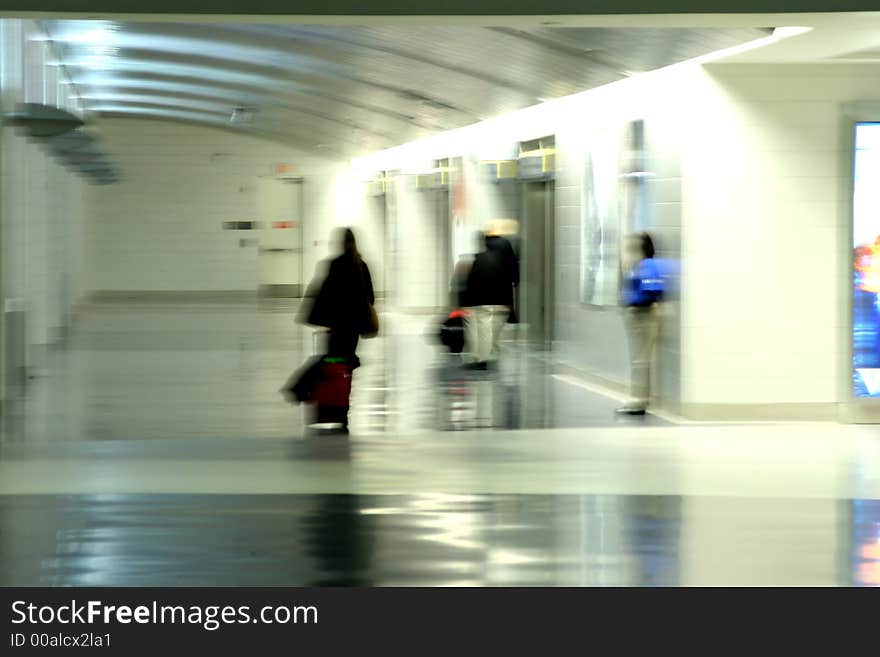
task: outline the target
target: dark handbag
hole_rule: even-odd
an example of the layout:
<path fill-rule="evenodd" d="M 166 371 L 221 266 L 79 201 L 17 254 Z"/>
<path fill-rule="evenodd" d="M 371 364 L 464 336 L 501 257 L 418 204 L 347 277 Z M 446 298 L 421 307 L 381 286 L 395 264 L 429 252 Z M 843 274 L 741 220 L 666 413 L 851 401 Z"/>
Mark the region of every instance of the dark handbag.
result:
<path fill-rule="evenodd" d="M 377 313 L 373 304 L 368 304 L 367 316 L 366 318 L 365 325 L 361 332 L 361 336 L 365 338 L 371 338 L 376 337 L 379 331 L 379 321 Z"/>
<path fill-rule="evenodd" d="M 333 323 L 333 312 L 332 301 L 326 289 L 326 280 L 319 286 L 312 286 L 312 290 L 318 289 L 313 295 L 308 295 L 303 301 L 300 318 L 301 322 L 309 325 L 329 328 Z"/>

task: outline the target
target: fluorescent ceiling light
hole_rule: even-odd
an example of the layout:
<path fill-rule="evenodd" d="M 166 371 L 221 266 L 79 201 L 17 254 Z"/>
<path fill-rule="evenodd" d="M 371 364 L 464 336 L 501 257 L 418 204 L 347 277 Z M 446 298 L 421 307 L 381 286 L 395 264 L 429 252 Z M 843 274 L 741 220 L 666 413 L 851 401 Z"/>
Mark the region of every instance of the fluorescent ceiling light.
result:
<path fill-rule="evenodd" d="M 784 27 L 779 27 L 775 28 L 771 36 L 775 38 L 788 38 L 809 32 L 814 29 L 810 27 L 805 27 L 788 26 Z"/>
<path fill-rule="evenodd" d="M 110 21 L 74 21 L 74 27 L 81 27 L 86 29 L 73 29 L 69 31 L 64 31 L 52 36 L 52 40 L 65 43 L 77 44 L 91 46 L 101 46 L 109 44 L 118 34 L 118 25 Z"/>

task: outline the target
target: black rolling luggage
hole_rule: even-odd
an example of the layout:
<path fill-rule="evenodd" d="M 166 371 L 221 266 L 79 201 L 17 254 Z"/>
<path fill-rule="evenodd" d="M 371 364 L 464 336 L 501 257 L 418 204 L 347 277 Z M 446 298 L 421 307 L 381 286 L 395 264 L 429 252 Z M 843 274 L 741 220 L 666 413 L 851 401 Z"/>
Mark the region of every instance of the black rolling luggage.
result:
<path fill-rule="evenodd" d="M 465 340 L 465 312 L 461 310 L 453 310 L 442 324 L 440 331 L 440 340 L 442 344 L 448 348 L 451 353 L 459 354 L 464 350 Z"/>

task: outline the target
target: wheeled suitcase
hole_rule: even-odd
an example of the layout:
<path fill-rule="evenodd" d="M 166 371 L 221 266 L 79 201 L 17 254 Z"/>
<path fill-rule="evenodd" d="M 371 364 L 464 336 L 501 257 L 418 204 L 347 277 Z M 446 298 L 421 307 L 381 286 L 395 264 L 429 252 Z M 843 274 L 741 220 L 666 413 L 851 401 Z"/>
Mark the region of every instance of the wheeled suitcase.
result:
<path fill-rule="evenodd" d="M 352 364 L 341 358 L 325 356 L 322 360 L 320 374 L 317 378 L 311 398 L 313 424 L 323 425 L 338 424 L 344 429 L 348 427 L 348 418 L 352 378 Z"/>
<path fill-rule="evenodd" d="M 448 348 L 451 353 L 455 354 L 459 354 L 464 350 L 465 340 L 465 319 L 466 313 L 461 310 L 453 310 L 448 316 L 441 326 L 440 333 L 440 340 L 442 344 Z"/>
<path fill-rule="evenodd" d="M 305 415 L 306 425 L 315 428 L 338 428 L 347 429 L 353 370 L 360 366 L 360 362 L 356 354 L 349 359 L 324 354 L 314 356 L 299 369 L 291 375 L 280 391 L 286 400 L 291 404 L 304 403 L 308 406 Z M 313 347 L 314 353 L 320 353 L 327 331 L 316 331 L 314 335 Z"/>

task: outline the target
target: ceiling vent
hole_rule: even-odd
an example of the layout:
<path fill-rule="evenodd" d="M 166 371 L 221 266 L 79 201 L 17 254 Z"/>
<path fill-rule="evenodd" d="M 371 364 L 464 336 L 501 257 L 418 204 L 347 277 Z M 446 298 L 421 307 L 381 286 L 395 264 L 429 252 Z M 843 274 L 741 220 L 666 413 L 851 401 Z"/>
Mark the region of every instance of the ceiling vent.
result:
<path fill-rule="evenodd" d="M 257 110 L 255 107 L 238 106 L 233 109 L 229 120 L 231 124 L 238 125 L 250 125 L 253 123 Z"/>

